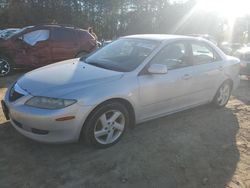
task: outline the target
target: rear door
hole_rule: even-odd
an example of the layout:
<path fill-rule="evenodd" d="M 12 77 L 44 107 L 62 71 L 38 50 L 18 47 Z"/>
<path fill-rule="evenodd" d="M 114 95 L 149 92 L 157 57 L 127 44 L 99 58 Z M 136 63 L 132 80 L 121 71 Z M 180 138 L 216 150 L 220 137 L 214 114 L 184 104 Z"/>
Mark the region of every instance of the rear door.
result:
<path fill-rule="evenodd" d="M 68 59 L 74 58 L 79 48 L 79 43 L 78 45 L 76 33 L 73 29 L 65 28 L 53 28 L 52 33 L 51 39 L 52 41 L 52 61 L 55 62 Z"/>
<path fill-rule="evenodd" d="M 213 96 L 218 88 L 218 84 L 220 83 L 223 78 L 223 62 L 221 58 L 212 47 L 208 44 L 204 42 L 198 41 L 189 41 L 190 48 L 191 54 L 191 58 L 193 66 L 192 78 L 192 82 L 191 89 L 193 93 L 192 97 L 196 104 L 200 103 L 204 103 L 207 102 L 213 98 Z"/>

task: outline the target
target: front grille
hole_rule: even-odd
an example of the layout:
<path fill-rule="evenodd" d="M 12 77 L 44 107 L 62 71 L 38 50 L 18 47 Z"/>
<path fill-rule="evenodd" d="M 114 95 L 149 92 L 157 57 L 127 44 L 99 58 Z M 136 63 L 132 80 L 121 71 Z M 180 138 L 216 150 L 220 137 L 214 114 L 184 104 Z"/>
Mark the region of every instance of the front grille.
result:
<path fill-rule="evenodd" d="M 13 86 L 10 91 L 9 98 L 9 99 L 11 102 L 15 101 L 20 98 L 24 96 L 23 94 L 19 93 L 17 91 L 16 92 L 14 87 Z"/>
<path fill-rule="evenodd" d="M 32 128 L 31 131 L 36 134 L 45 135 L 49 133 L 49 131 L 45 130 L 38 129 Z"/>

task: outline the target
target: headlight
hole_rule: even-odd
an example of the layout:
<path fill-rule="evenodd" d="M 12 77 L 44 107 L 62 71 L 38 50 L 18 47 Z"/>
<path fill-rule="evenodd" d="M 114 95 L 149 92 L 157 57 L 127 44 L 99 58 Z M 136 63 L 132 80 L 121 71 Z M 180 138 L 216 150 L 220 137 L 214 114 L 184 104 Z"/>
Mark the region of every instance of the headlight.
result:
<path fill-rule="evenodd" d="M 25 104 L 26 105 L 39 108 L 48 109 L 59 109 L 64 108 L 73 104 L 77 102 L 76 100 L 72 99 L 61 99 L 57 98 L 43 97 L 32 97 L 32 98 L 28 100 Z"/>

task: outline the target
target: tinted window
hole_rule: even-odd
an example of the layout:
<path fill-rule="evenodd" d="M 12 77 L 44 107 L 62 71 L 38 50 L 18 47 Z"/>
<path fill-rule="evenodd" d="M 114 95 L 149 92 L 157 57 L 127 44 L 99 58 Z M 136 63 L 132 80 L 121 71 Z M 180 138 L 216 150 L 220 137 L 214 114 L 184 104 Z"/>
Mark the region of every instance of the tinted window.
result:
<path fill-rule="evenodd" d="M 84 38 L 86 34 L 86 32 L 84 31 L 79 31 L 78 29 L 77 34 L 78 36 L 82 38 Z"/>
<path fill-rule="evenodd" d="M 202 43 L 192 43 L 191 46 L 193 57 L 193 63 L 194 65 L 201 64 L 211 63 L 212 62 L 217 61 L 219 60 L 219 56 L 209 47 L 206 44 Z"/>
<path fill-rule="evenodd" d="M 154 58 L 151 63 L 153 64 L 154 63 L 167 65 L 167 66 L 169 70 L 174 69 L 185 67 L 190 65 L 188 61 L 187 54 L 186 46 L 184 43 L 178 42 L 180 43 L 176 43 L 170 44 L 163 48 Z"/>
<path fill-rule="evenodd" d="M 73 30 L 63 29 L 55 29 L 53 32 L 53 40 L 56 41 L 60 42 L 65 41 L 73 41 L 74 39 L 74 34 L 75 34 Z"/>

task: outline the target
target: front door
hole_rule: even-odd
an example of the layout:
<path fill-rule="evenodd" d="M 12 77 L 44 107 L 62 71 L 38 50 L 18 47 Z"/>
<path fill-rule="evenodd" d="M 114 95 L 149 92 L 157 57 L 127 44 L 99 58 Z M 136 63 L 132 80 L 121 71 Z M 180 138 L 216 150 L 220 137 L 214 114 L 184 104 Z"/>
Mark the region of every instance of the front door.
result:
<path fill-rule="evenodd" d="M 153 59 L 149 64 L 165 64 L 168 68 L 168 72 L 165 74 L 150 74 L 146 73 L 138 76 L 138 80 L 140 87 L 140 109 L 139 120 L 144 120 L 148 118 L 159 116 L 163 114 L 174 112 L 186 107 L 193 103 L 190 100 L 190 96 L 192 92 L 191 88 L 192 84 L 192 75 L 193 71 L 190 62 L 188 49 L 186 43 L 182 42 L 176 42 L 168 45 L 161 50 Z"/>
<path fill-rule="evenodd" d="M 51 51 L 49 37 L 50 39 L 50 30 L 46 29 L 40 29 L 42 30 L 37 30 L 26 33 L 21 36 L 17 39 L 16 38 L 15 46 L 16 50 L 15 57 L 15 61 L 17 65 L 23 65 L 29 67 L 38 67 L 46 65 L 50 63 L 51 61 Z"/>

